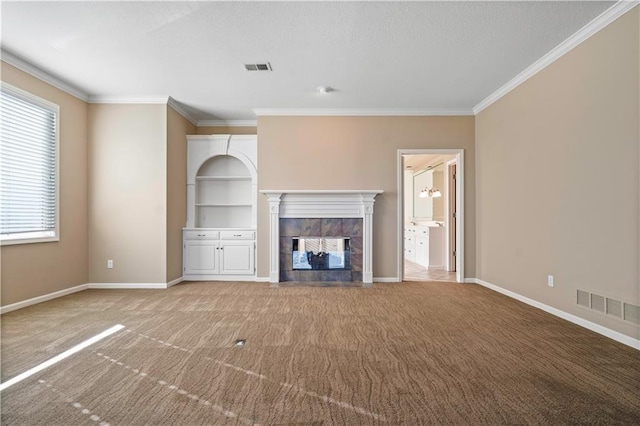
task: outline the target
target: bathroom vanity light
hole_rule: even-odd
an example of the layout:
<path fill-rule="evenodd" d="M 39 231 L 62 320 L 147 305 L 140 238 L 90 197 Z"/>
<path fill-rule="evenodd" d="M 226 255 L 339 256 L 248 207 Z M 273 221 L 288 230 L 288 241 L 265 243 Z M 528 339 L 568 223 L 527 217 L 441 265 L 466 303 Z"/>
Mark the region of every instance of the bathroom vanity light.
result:
<path fill-rule="evenodd" d="M 426 188 L 420 192 L 419 197 L 422 198 L 430 197 L 433 198 L 437 198 L 442 196 L 440 191 L 435 188 Z"/>

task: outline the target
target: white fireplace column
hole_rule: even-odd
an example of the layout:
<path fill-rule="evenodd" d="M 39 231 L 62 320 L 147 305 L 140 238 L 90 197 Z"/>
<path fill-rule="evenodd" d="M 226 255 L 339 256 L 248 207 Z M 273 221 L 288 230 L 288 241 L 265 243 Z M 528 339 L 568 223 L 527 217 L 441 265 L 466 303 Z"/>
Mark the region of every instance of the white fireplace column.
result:
<path fill-rule="evenodd" d="M 375 197 L 384 191 L 380 190 L 264 190 L 259 191 L 268 197 L 270 216 L 270 273 L 269 278 L 272 285 L 277 286 L 280 278 L 280 250 L 279 245 L 280 239 L 279 218 L 363 218 L 363 269 L 362 273 L 363 285 L 368 287 L 373 283 L 372 251 L 373 247 L 373 206 Z"/>
<path fill-rule="evenodd" d="M 373 282 L 372 261 L 372 254 L 373 246 L 372 242 L 373 230 L 373 206 L 375 194 L 368 199 L 366 199 L 364 193 L 363 196 L 363 254 L 363 284 L 370 284 Z"/>
<path fill-rule="evenodd" d="M 269 281 L 273 284 L 279 282 L 279 261 L 280 263 L 279 254 L 279 228 L 280 194 L 271 194 L 268 199 L 269 203 L 270 219 L 270 272 Z"/>

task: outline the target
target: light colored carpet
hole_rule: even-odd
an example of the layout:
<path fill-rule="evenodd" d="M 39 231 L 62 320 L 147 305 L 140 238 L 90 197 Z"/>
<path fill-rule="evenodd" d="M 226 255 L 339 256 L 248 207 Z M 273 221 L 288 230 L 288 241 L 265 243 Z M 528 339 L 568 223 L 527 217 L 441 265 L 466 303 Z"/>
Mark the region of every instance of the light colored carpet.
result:
<path fill-rule="evenodd" d="M 640 420 L 640 357 L 637 351 L 474 284 L 430 283 L 375 284 L 373 288 L 307 287 L 270 288 L 266 283 L 184 283 L 166 290 L 91 290 L 2 315 L 2 382 L 116 324 L 124 324 L 126 329 L 0 393 L 2 425 L 116 425 L 167 424 L 184 425 L 253 424 L 276 425 L 481 424 L 639 424 Z M 234 346 L 236 339 L 247 339 L 244 347 Z"/>

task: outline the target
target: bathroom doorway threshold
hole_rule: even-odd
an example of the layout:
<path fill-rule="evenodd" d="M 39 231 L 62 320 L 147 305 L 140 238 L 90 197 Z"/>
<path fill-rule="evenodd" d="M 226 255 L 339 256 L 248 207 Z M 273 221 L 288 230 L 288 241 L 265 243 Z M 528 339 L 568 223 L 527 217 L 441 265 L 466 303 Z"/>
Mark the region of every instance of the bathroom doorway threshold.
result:
<path fill-rule="evenodd" d="M 404 281 L 415 282 L 456 282 L 456 273 L 446 271 L 443 269 L 435 269 L 430 270 L 420 265 L 405 259 L 404 262 Z"/>

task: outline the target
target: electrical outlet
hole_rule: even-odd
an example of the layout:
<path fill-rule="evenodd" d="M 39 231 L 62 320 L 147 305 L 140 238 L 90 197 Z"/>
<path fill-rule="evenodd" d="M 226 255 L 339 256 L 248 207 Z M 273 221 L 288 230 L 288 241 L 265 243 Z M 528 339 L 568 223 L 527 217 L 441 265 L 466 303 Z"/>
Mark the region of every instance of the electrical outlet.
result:
<path fill-rule="evenodd" d="M 554 276 L 552 275 L 548 275 L 548 286 L 550 287 L 554 287 Z"/>
<path fill-rule="evenodd" d="M 107 267 L 108 269 L 112 269 L 114 266 L 113 260 L 107 260 Z"/>

